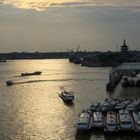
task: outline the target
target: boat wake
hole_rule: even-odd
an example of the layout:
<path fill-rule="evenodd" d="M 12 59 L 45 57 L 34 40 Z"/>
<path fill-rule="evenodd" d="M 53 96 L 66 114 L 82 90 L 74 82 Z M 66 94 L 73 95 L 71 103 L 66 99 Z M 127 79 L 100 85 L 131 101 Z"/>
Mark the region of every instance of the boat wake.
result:
<path fill-rule="evenodd" d="M 78 79 L 72 78 L 68 78 L 70 79 L 56 79 L 42 80 L 33 80 L 23 81 L 15 82 L 17 81 L 12 81 L 14 86 L 14 84 L 24 84 L 29 83 L 42 82 L 59 82 L 72 81 L 77 81 L 75 82 L 80 81 L 88 81 L 86 82 L 91 81 L 95 81 L 106 80 L 104 79 L 94 79 L 80 78 L 82 79 L 76 78 Z M 62 88 L 63 88 L 63 87 L 62 86 Z"/>

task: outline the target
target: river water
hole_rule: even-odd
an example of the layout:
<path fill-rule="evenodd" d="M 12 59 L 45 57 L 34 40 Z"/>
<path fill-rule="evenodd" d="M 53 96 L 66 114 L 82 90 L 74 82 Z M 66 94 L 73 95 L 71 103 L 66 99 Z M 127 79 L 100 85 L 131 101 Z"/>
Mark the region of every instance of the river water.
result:
<path fill-rule="evenodd" d="M 101 100 L 108 97 L 117 97 L 122 98 L 135 97 L 140 98 L 139 89 L 135 88 L 131 88 L 123 89 L 119 84 L 114 93 L 106 93 L 105 87 L 108 80 L 108 74 L 111 68 L 94 68 L 82 67 L 79 65 L 75 65 L 71 63 L 66 59 L 51 59 L 49 60 L 19 60 L 9 61 L 5 63 L 0 63 L 0 140 L 97 140 L 120 140 L 139 139 L 138 135 L 133 134 L 129 136 L 126 134 L 122 135 L 118 134 L 114 136 L 107 136 L 102 132 L 93 132 L 81 134 L 77 134 L 74 127 L 75 124 L 78 119 L 78 115 L 82 110 L 87 108 L 92 102 Z M 75 100 L 73 105 L 69 106 L 64 103 L 59 96 L 59 94 L 63 89 L 70 90 L 75 92 Z M 32 72 L 34 71 L 42 71 L 42 75 L 36 76 L 21 77 L 19 73 L 26 72 Z M 17 83 L 20 83 L 12 86 L 6 86 L 5 81 L 12 80 Z"/>

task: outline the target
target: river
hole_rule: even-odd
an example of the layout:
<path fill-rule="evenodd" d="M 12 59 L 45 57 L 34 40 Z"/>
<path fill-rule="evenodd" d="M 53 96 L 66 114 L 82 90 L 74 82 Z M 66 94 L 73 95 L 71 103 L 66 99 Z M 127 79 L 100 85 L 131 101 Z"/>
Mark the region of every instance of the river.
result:
<path fill-rule="evenodd" d="M 131 88 L 123 89 L 119 84 L 114 93 L 106 93 L 106 84 L 108 80 L 108 73 L 110 72 L 111 68 L 106 67 L 96 68 L 81 67 L 80 65 L 76 65 L 71 63 L 66 59 L 51 59 L 49 60 L 10 60 L 5 63 L 0 63 L 0 140 L 106 140 L 120 140 L 139 139 L 138 135 L 130 135 L 128 138 L 128 134 L 123 135 L 107 136 L 102 132 L 93 132 L 81 134 L 77 134 L 74 127 L 75 124 L 78 119 L 78 114 L 84 109 L 88 108 L 92 102 L 101 100 L 105 98 L 114 97 L 125 98 L 131 97 L 135 97 L 140 98 L 139 89 L 135 88 Z M 75 95 L 75 100 L 73 105 L 69 106 L 64 103 L 59 96 L 60 92 L 64 89 L 74 91 Z M 23 72 L 32 72 L 35 71 L 42 71 L 42 74 L 38 76 L 32 76 L 22 77 L 19 75 Z M 12 80 L 17 83 L 20 83 L 12 86 L 6 86 L 5 81 Z"/>

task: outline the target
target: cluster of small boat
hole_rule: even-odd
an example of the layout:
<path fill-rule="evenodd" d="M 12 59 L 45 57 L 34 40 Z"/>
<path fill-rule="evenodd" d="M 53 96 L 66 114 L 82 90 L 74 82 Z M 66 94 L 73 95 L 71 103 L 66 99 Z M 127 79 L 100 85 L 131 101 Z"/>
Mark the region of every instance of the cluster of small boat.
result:
<path fill-rule="evenodd" d="M 104 130 L 104 132 L 110 132 L 127 131 L 131 131 L 140 132 L 140 100 L 134 99 L 136 100 L 128 99 L 107 99 L 101 102 L 92 103 L 89 109 L 82 111 L 80 115 L 79 120 L 76 124 L 75 127 L 77 131 L 81 131 L 93 129 L 95 130 L 95 129 L 99 128 Z"/>
<path fill-rule="evenodd" d="M 135 80 L 131 79 L 129 79 L 126 77 L 124 77 L 121 84 L 123 88 L 124 86 L 125 88 L 128 87 L 140 87 L 140 79 Z"/>

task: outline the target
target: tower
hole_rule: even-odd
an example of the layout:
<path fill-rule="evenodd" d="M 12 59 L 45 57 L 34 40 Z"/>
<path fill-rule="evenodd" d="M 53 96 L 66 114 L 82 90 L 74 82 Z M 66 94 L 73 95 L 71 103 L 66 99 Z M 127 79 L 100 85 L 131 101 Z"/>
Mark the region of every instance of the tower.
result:
<path fill-rule="evenodd" d="M 122 53 L 123 52 L 127 52 L 129 50 L 129 46 L 127 46 L 125 41 L 124 39 L 123 44 L 124 45 L 120 46 L 121 48 Z"/>

